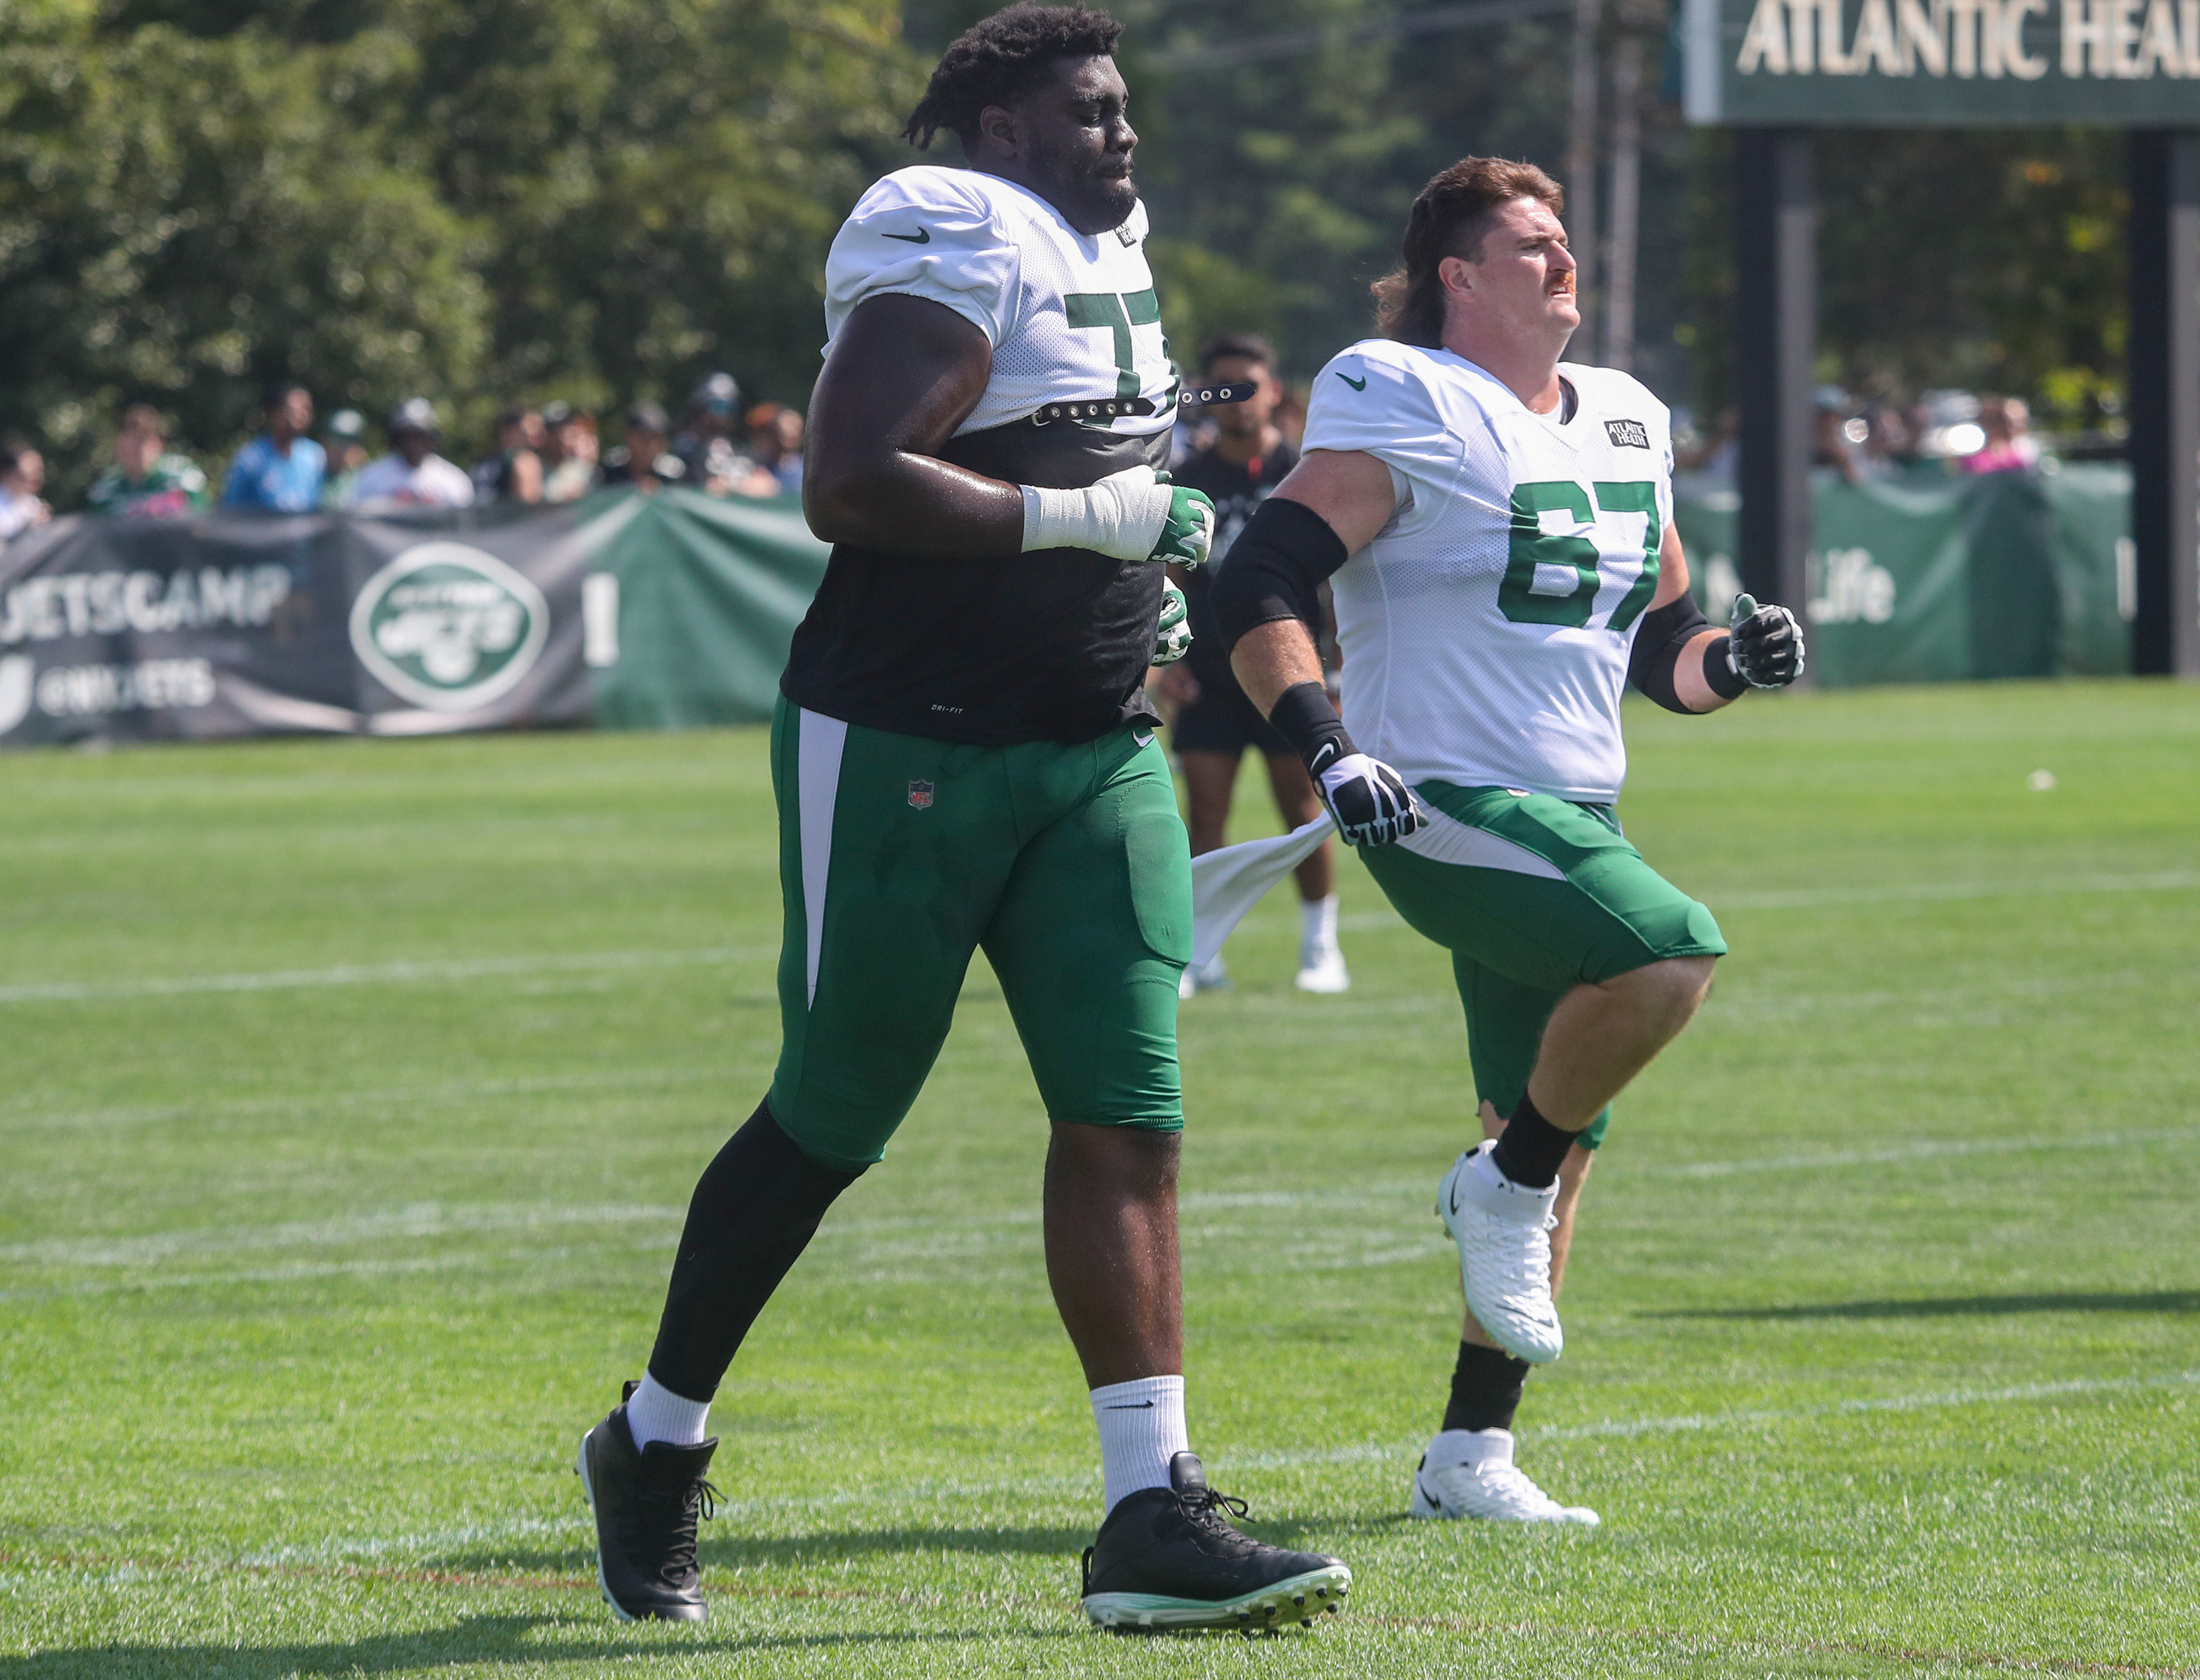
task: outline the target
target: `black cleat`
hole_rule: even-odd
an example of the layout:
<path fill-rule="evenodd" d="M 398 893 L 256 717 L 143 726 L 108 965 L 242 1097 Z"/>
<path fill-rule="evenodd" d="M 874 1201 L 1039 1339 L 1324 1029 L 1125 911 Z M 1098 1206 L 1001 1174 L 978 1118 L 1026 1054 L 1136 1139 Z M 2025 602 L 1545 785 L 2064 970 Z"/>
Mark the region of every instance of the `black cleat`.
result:
<path fill-rule="evenodd" d="M 1144 1490 L 1121 1500 L 1103 1522 L 1095 1545 L 1084 1554 L 1082 1604 L 1093 1622 L 1103 1627 L 1143 1630 L 1226 1629 L 1254 1632 L 1308 1622 L 1340 1609 L 1350 1588 L 1351 1572 L 1338 1558 L 1270 1547 L 1234 1529 L 1226 1513 L 1243 1517 L 1246 1505 L 1208 1488 L 1197 1455 L 1181 1451 L 1171 1461 L 1172 1488 Z"/>
<path fill-rule="evenodd" d="M 595 1518 L 600 1582 L 604 1597 L 621 1620 L 705 1621 L 710 1613 L 699 1589 L 698 1519 L 712 1516 L 718 1494 L 704 1477 L 718 1442 L 714 1437 L 690 1448 L 658 1441 L 637 1453 L 623 1402 L 580 1443 L 576 1469 Z"/>

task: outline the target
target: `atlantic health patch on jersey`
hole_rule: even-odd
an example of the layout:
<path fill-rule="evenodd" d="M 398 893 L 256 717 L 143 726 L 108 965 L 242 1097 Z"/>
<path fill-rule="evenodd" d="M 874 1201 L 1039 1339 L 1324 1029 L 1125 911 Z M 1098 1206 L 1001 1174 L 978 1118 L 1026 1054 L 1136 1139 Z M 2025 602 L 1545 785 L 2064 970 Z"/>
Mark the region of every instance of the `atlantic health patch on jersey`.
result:
<path fill-rule="evenodd" d="M 1648 450 L 1653 447 L 1647 428 L 1639 420 L 1623 419 L 1611 419 L 1605 421 L 1605 429 L 1611 443 L 1615 447 L 1635 448 Z"/>

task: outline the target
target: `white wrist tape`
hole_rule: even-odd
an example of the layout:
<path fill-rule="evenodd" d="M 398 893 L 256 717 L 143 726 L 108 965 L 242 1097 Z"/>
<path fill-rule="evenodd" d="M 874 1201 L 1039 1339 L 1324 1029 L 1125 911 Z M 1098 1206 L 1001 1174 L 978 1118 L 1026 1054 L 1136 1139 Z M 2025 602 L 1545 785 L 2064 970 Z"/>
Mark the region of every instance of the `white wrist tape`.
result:
<path fill-rule="evenodd" d="M 1142 465 L 1115 473 L 1085 489 L 1069 489 L 1021 486 L 1024 505 L 1024 552 L 1065 547 L 1083 549 L 1123 559 L 1144 560 L 1150 556 L 1166 526 L 1173 500 L 1171 487 L 1157 482 L 1153 469 Z"/>

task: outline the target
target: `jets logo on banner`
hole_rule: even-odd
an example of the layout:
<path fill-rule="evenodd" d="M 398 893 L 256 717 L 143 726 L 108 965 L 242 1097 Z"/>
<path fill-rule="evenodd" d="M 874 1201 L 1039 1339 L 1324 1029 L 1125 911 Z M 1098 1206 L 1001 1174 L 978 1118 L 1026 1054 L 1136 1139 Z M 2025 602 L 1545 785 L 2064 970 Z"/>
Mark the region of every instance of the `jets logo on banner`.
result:
<path fill-rule="evenodd" d="M 908 802 L 910 807 L 920 811 L 931 808 L 934 799 L 934 783 L 927 780 L 911 780 L 908 788 Z"/>
<path fill-rule="evenodd" d="M 512 689 L 534 665 L 547 637 L 548 606 L 536 585 L 495 558 L 470 545 L 439 539 L 408 548 L 371 578 L 354 601 L 349 625 L 354 650 L 373 676 L 403 700 L 437 711 L 464 711 L 485 705 Z"/>

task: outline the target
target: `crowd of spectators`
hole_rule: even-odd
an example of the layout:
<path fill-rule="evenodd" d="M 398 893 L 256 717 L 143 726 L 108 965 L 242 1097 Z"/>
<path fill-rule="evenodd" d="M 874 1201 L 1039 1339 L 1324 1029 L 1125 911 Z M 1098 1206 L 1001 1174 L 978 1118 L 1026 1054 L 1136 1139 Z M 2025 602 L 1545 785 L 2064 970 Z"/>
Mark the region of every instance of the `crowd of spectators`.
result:
<path fill-rule="evenodd" d="M 371 452 L 367 421 L 355 408 L 339 409 L 319 425 L 311 391 L 296 383 L 272 388 L 262 401 L 263 429 L 233 454 L 217 483 L 188 452 L 173 447 L 167 419 L 150 404 L 132 404 L 122 412 L 109 450 L 110 463 L 85 493 L 83 512 L 138 518 L 180 517 L 214 506 L 299 512 L 333 507 L 362 510 L 572 502 L 600 489 L 627 487 L 648 494 L 676 483 L 717 495 L 768 498 L 799 492 L 802 473 L 803 413 L 775 401 L 745 407 L 734 377 L 719 372 L 697 385 L 676 424 L 659 403 L 640 401 L 624 413 L 620 443 L 600 449 L 597 417 L 563 401 L 509 407 L 497 416 L 494 451 L 468 470 L 448 459 L 436 405 L 419 395 L 400 402 L 381 426 L 386 452 Z M 42 452 L 24 439 L 0 440 L 0 544 L 50 518 Z"/>
<path fill-rule="evenodd" d="M 1947 390 L 1929 392 L 1911 405 L 1859 400 L 1836 386 L 1823 386 L 1815 392 L 1814 465 L 1854 483 L 1897 482 L 1914 484 L 1979 474 L 2039 471 L 2047 458 L 2040 439 L 2031 431 L 2029 407 L 2021 398 Z M 1738 465 L 1739 412 L 1729 409 L 1708 436 L 1676 424 L 1676 465 L 1730 485 Z"/>

